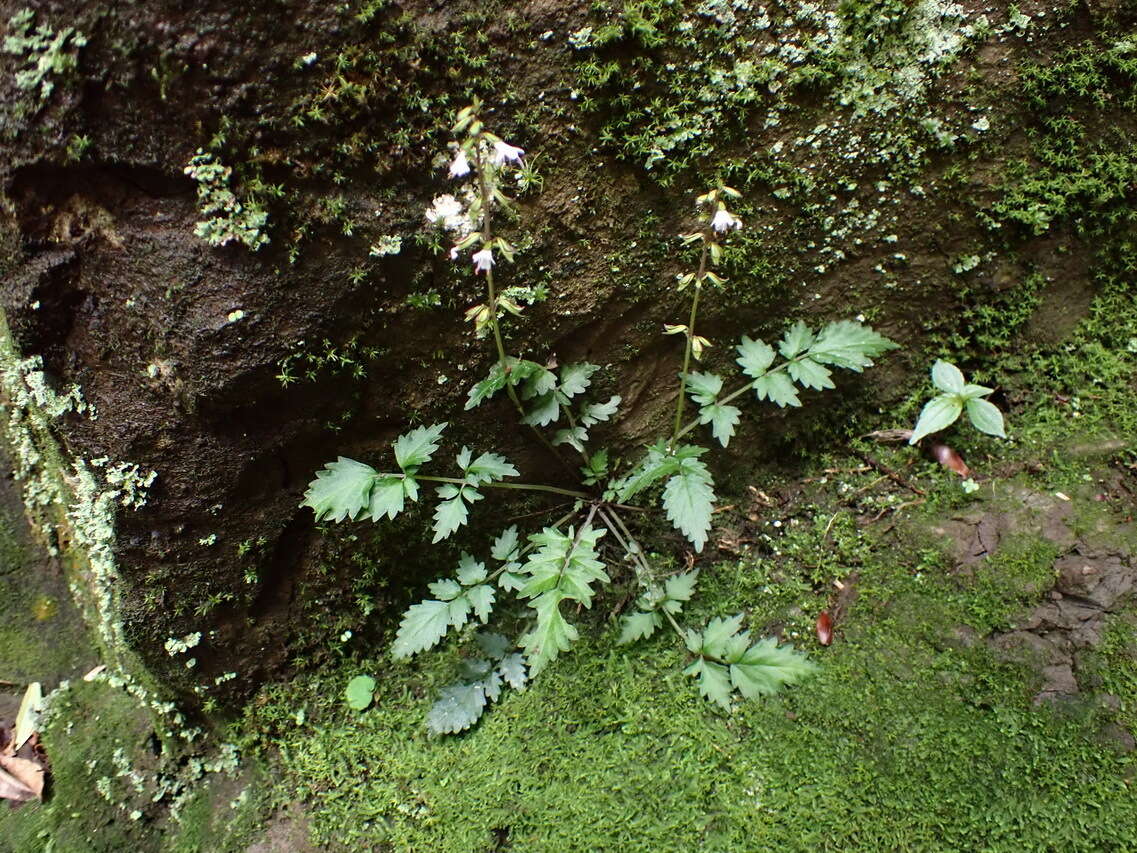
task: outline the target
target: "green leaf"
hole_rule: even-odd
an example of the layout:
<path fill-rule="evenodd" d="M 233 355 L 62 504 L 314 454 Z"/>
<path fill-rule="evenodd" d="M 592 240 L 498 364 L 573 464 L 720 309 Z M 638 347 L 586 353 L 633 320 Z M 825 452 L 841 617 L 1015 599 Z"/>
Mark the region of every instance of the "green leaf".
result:
<path fill-rule="evenodd" d="M 500 363 L 493 365 L 486 379 L 480 381 L 473 386 L 468 393 L 468 398 L 464 408 L 468 411 L 478 406 L 481 402 L 504 388 L 506 384 L 506 374 Z"/>
<path fill-rule="evenodd" d="M 662 626 L 663 620 L 658 612 L 648 612 L 639 611 L 621 617 L 621 631 L 617 644 L 627 644 L 641 639 L 650 637 L 654 632 Z"/>
<path fill-rule="evenodd" d="M 345 693 L 347 704 L 353 709 L 359 711 L 366 710 L 372 703 L 376 682 L 374 678 L 364 675 L 360 675 L 351 679 L 346 686 Z"/>
<path fill-rule="evenodd" d="M 524 657 L 518 653 L 506 655 L 500 662 L 498 671 L 506 682 L 514 689 L 519 691 L 525 689 L 528 679 Z"/>
<path fill-rule="evenodd" d="M 405 481 L 403 477 L 392 475 L 380 476 L 374 483 L 370 496 L 369 512 L 372 520 L 378 523 L 385 515 L 390 519 L 394 519 L 404 509 L 406 493 Z"/>
<path fill-rule="evenodd" d="M 557 421 L 560 414 L 560 405 L 553 393 L 548 393 L 537 398 L 535 402 L 530 405 L 526 415 L 522 420 L 522 424 L 534 426 L 546 426 Z"/>
<path fill-rule="evenodd" d="M 377 475 L 376 470 L 370 466 L 342 456 L 335 462 L 328 464 L 316 474 L 316 479 L 310 483 L 301 506 L 310 506 L 315 512 L 317 522 L 326 519 L 337 522 L 356 517 L 369 505 L 371 490 Z"/>
<path fill-rule="evenodd" d="M 583 407 L 579 419 L 581 424 L 586 427 L 592 426 L 599 422 L 608 421 L 617 411 L 622 399 L 619 395 L 613 395 L 607 402 L 590 404 Z"/>
<path fill-rule="evenodd" d="M 727 447 L 730 440 L 735 433 L 735 428 L 740 421 L 741 411 L 737 407 L 730 405 L 711 404 L 703 407 L 699 416 L 700 423 L 706 424 L 710 423 L 712 427 L 712 435 L 723 447 Z"/>
<path fill-rule="evenodd" d="M 569 428 L 561 429 L 556 432 L 550 442 L 555 446 L 562 444 L 567 444 L 582 453 L 584 449 L 584 444 L 588 439 L 588 432 L 583 426 L 577 426 Z"/>
<path fill-rule="evenodd" d="M 567 364 L 561 371 L 559 390 L 569 399 L 584 392 L 591 383 L 590 377 L 599 369 L 598 365 L 586 363 Z"/>
<path fill-rule="evenodd" d="M 697 552 L 701 552 L 711 526 L 710 522 L 715 498 L 712 477 L 704 463 L 694 458 L 681 460 L 679 471 L 667 481 L 663 494 L 663 506 L 669 521 L 691 541 Z"/>
<path fill-rule="evenodd" d="M 503 562 L 507 562 L 516 558 L 516 551 L 518 543 L 518 529 L 515 524 L 502 532 L 494 541 L 491 548 L 491 556 L 496 560 Z"/>
<path fill-rule="evenodd" d="M 464 586 L 471 586 L 483 582 L 487 576 L 487 571 L 484 563 L 476 561 L 474 557 L 466 552 L 462 552 L 456 575 L 459 582 Z"/>
<path fill-rule="evenodd" d="M 502 574 L 498 579 L 498 584 L 500 588 L 506 591 L 519 591 L 524 588 L 527 582 L 527 577 L 508 571 Z"/>
<path fill-rule="evenodd" d="M 712 662 L 699 658 L 683 671 L 686 675 L 698 678 L 698 685 L 701 695 L 720 706 L 723 710 L 729 713 L 731 709 L 731 699 L 732 691 L 730 678 L 727 669 L 724 665 Z"/>
<path fill-rule="evenodd" d="M 864 368 L 873 365 L 872 358 L 886 351 L 897 348 L 897 344 L 876 332 L 871 327 L 852 321 L 840 321 L 829 324 L 820 332 L 808 351 L 810 358 L 819 363 L 832 365 L 857 372 L 862 372 Z"/>
<path fill-rule="evenodd" d="M 472 451 L 464 445 L 460 450 L 456 457 L 456 462 L 457 466 L 465 473 L 470 465 L 472 455 Z"/>
<path fill-rule="evenodd" d="M 723 386 L 723 379 L 719 376 L 714 374 L 697 372 L 692 372 L 687 375 L 687 391 L 698 405 L 706 406 L 714 403 Z"/>
<path fill-rule="evenodd" d="M 553 372 L 542 366 L 532 362 L 526 363 L 533 365 L 525 379 L 521 392 L 521 397 L 526 400 L 536 397 L 551 395 L 557 386 L 557 377 Z"/>
<path fill-rule="evenodd" d="M 665 583 L 665 593 L 666 597 L 662 604 L 663 608 L 673 614 L 680 612 L 683 603 L 689 601 L 693 595 L 699 572 L 699 569 L 673 576 L 667 579 Z"/>
<path fill-rule="evenodd" d="M 484 678 L 473 686 L 480 686 L 483 690 L 486 697 L 491 702 L 496 701 L 500 698 L 502 686 L 502 678 L 500 674 L 497 670 L 493 670 Z"/>
<path fill-rule="evenodd" d="M 964 391 L 966 384 L 964 377 L 960 370 L 952 363 L 938 359 L 930 370 L 933 383 L 939 390 L 947 394 L 961 395 Z"/>
<path fill-rule="evenodd" d="M 770 373 L 755 380 L 753 387 L 758 399 L 769 399 L 780 407 L 790 406 L 799 407 L 801 403 L 792 380 L 784 373 L 779 371 Z"/>
<path fill-rule="evenodd" d="M 942 430 L 956 421 L 962 411 L 962 401 L 956 394 L 942 394 L 929 401 L 923 408 L 908 443 L 912 445 L 927 435 Z"/>
<path fill-rule="evenodd" d="M 579 636 L 577 629 L 565 620 L 558 609 L 563 597 L 558 590 L 552 590 L 537 597 L 530 603 L 537 615 L 537 624 L 535 628 L 521 637 L 519 642 L 526 652 L 531 677 L 535 676 L 549 664 L 561 651 L 567 651 Z"/>
<path fill-rule="evenodd" d="M 986 400 L 975 398 L 966 401 L 966 407 L 969 418 L 974 426 L 982 432 L 1002 438 L 1006 438 L 1003 415 L 995 405 Z"/>
<path fill-rule="evenodd" d="M 660 441 L 648 448 L 644 461 L 625 479 L 612 484 L 619 501 L 624 502 L 659 480 L 676 472 L 679 467 L 679 460 L 668 453 L 664 442 Z"/>
<path fill-rule="evenodd" d="M 419 427 L 406 434 L 398 437 L 393 444 L 394 451 L 397 463 L 401 469 L 405 471 L 412 468 L 416 468 L 427 462 L 438 448 L 438 441 L 447 424 L 443 422 L 427 427 Z"/>
<path fill-rule="evenodd" d="M 459 684 L 443 688 L 438 699 L 433 705 L 428 713 L 426 722 L 429 732 L 434 735 L 453 734 L 466 730 L 476 723 L 484 711 L 486 704 L 485 690 L 482 685 Z"/>
<path fill-rule="evenodd" d="M 472 462 L 466 470 L 467 475 L 477 483 L 482 483 L 500 480 L 506 477 L 516 477 L 519 473 L 515 467 L 504 457 L 496 453 L 485 452 Z"/>
<path fill-rule="evenodd" d="M 428 584 L 428 588 L 431 594 L 441 601 L 449 602 L 458 597 L 462 592 L 462 586 L 457 582 L 450 579 L 442 579 Z"/>
<path fill-rule="evenodd" d="M 789 362 L 787 366 L 787 371 L 792 379 L 801 385 L 818 390 L 831 389 L 836 387 L 831 378 L 831 372 L 826 368 L 806 356 L 801 359 Z"/>
<path fill-rule="evenodd" d="M 979 385 L 969 383 L 965 385 L 961 395 L 966 400 L 972 399 L 986 396 L 993 393 L 994 389 Z"/>
<path fill-rule="evenodd" d="M 699 636 L 699 646 L 691 651 L 715 658 L 725 658 L 727 652 L 730 639 L 738 633 L 741 628 L 743 616 L 740 614 L 730 618 L 717 617 L 713 619 Z"/>
<path fill-rule="evenodd" d="M 809 661 L 804 654 L 796 651 L 789 645 L 778 646 L 775 639 L 771 637 L 761 641 L 746 651 L 740 660 L 730 665 L 730 680 L 745 698 L 754 698 L 758 696 L 776 694 L 783 686 L 797 683 L 816 671 L 816 665 Z"/>
<path fill-rule="evenodd" d="M 468 519 L 468 510 L 466 501 L 474 502 L 483 498 L 481 494 L 469 486 L 458 488 L 450 484 L 437 488 L 438 495 L 444 499 L 435 507 L 433 528 L 434 534 L 432 544 L 442 541 L 466 523 Z"/>
<path fill-rule="evenodd" d="M 571 598 L 590 608 L 594 592 L 590 584 L 598 581 L 609 583 L 611 578 L 603 571 L 604 564 L 597 559 L 596 545 L 605 530 L 587 526 L 575 537 L 571 527 L 567 535 L 549 527 L 541 533 L 530 536 L 530 541 L 540 547 L 531 553 L 523 569 L 530 577 L 518 595 L 528 599 L 555 589 L 564 598 Z"/>
<path fill-rule="evenodd" d="M 500 661 L 509 650 L 512 644 L 504 635 L 495 632 L 477 631 L 474 637 L 476 644 L 487 656 L 496 661 Z"/>
<path fill-rule="evenodd" d="M 426 600 L 409 608 L 401 621 L 392 650 L 392 656 L 397 659 L 406 658 L 435 645 L 445 636 L 451 624 L 449 603 L 442 601 Z"/>
<path fill-rule="evenodd" d="M 789 329 L 785 333 L 779 345 L 779 351 L 786 359 L 792 359 L 812 345 L 814 341 L 814 336 L 808 327 L 800 319 Z"/>
<path fill-rule="evenodd" d="M 492 586 L 484 584 L 467 589 L 466 596 L 479 620 L 484 624 L 488 621 L 495 599 L 495 592 Z"/>
<path fill-rule="evenodd" d="M 736 360 L 746 375 L 755 379 L 761 376 L 769 369 L 775 358 L 775 353 L 772 347 L 759 340 L 755 341 L 744 335 L 736 349 L 740 355 Z"/>
<path fill-rule="evenodd" d="M 588 460 L 586 466 L 582 466 L 581 471 L 585 485 L 594 485 L 606 476 L 608 472 L 608 451 L 605 449 L 601 449 L 591 456 Z"/>

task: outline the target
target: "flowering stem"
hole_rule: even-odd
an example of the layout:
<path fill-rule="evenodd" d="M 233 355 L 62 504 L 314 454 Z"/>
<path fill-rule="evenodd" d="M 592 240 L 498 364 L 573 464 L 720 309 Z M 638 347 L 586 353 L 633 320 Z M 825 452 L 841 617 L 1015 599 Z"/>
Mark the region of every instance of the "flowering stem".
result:
<path fill-rule="evenodd" d="M 689 370 L 695 331 L 695 324 L 700 293 L 706 267 L 708 252 L 709 233 L 705 233 L 698 271 L 694 283 L 694 292 L 686 336 L 686 342 L 683 365 L 680 380 L 678 397 L 673 432 L 669 447 L 673 452 L 675 444 L 680 436 L 685 405 L 686 389 L 686 381 Z"/>

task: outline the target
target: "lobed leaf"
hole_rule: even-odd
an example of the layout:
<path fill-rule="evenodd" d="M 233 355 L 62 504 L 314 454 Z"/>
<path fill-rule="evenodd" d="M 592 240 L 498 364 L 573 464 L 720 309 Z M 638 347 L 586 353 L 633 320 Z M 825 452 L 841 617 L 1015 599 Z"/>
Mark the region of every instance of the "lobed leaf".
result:
<path fill-rule="evenodd" d="M 405 477 L 392 475 L 382 476 L 375 480 L 371 491 L 369 505 L 369 513 L 372 521 L 378 522 L 385 516 L 390 519 L 394 519 L 404 509 L 407 493 Z"/>
<path fill-rule="evenodd" d="M 498 633 L 480 631 L 475 634 L 475 642 L 486 655 L 496 661 L 500 661 L 505 656 L 512 644 L 505 636 Z"/>
<path fill-rule="evenodd" d="M 614 395 L 606 402 L 586 405 L 581 411 L 579 420 L 582 425 L 586 427 L 592 426 L 599 422 L 608 421 L 617 411 L 622 399 L 619 395 Z"/>
<path fill-rule="evenodd" d="M 703 407 L 699 416 L 700 423 L 711 425 L 713 437 L 718 440 L 722 447 L 727 447 L 730 440 L 735 434 L 735 429 L 741 418 L 741 410 L 734 406 L 714 403 Z"/>
<path fill-rule="evenodd" d="M 524 657 L 519 653 L 514 653 L 506 656 L 500 661 L 498 671 L 504 680 L 515 690 L 525 690 L 528 680 Z"/>
<path fill-rule="evenodd" d="M 663 493 L 663 506 L 669 521 L 691 541 L 697 553 L 701 551 L 707 539 L 715 497 L 711 473 L 699 459 L 687 459 L 682 461 L 678 472 L 668 480 Z"/>
<path fill-rule="evenodd" d="M 755 380 L 753 384 L 754 390 L 759 399 L 768 399 L 781 407 L 789 406 L 800 407 L 801 403 L 792 379 L 781 371 L 769 373 Z"/>
<path fill-rule="evenodd" d="M 561 371 L 559 390 L 569 399 L 584 392 L 591 384 L 591 376 L 599 369 L 598 365 L 587 363 L 577 363 L 564 366 Z"/>
<path fill-rule="evenodd" d="M 799 319 L 793 326 L 785 332 L 779 346 L 779 351 L 786 359 L 792 359 L 810 347 L 814 342 L 814 336 L 810 329 Z"/>
<path fill-rule="evenodd" d="M 513 525 L 502 532 L 494 541 L 491 548 L 491 555 L 495 560 L 506 562 L 516 559 L 516 554 L 518 543 L 518 526 Z"/>
<path fill-rule="evenodd" d="M 797 360 L 789 362 L 787 366 L 787 371 L 790 377 L 800 385 L 818 390 L 831 389 L 836 387 L 831 378 L 831 373 L 827 368 L 807 357 L 803 357 Z"/>
<path fill-rule="evenodd" d="M 557 420 L 560 414 L 560 404 L 552 392 L 537 397 L 536 401 L 529 409 L 526 415 L 522 420 L 522 424 L 533 426 L 547 426 Z"/>
<path fill-rule="evenodd" d="M 795 684 L 814 672 L 818 669 L 803 653 L 796 651 L 789 645 L 779 646 L 774 638 L 770 636 L 748 649 L 739 661 L 730 664 L 730 677 L 733 684 L 745 698 L 776 694 L 783 686 Z"/>
<path fill-rule="evenodd" d="M 439 698 L 433 705 L 427 716 L 427 727 L 432 734 L 437 735 L 458 733 L 467 729 L 476 723 L 484 711 L 486 704 L 485 688 L 480 684 L 474 685 L 462 684 L 447 687 L 442 690 Z"/>
<path fill-rule="evenodd" d="M 864 368 L 873 365 L 872 358 L 884 352 L 899 347 L 896 343 L 874 331 L 871 327 L 852 321 L 838 321 L 828 325 L 818 334 L 816 339 L 810 346 L 808 352 L 811 359 L 819 363 L 832 365 L 857 372 L 862 372 Z"/>
<path fill-rule="evenodd" d="M 680 611 L 683 603 L 689 601 L 693 594 L 700 570 L 695 570 L 670 577 L 665 581 L 665 599 L 662 604 L 663 608 L 674 614 Z M 670 603 L 674 607 L 668 607 Z"/>
<path fill-rule="evenodd" d="M 397 659 L 406 658 L 434 646 L 445 636 L 451 624 L 449 603 L 442 601 L 426 600 L 409 608 L 401 621 L 392 650 L 392 656 Z"/>
<path fill-rule="evenodd" d="M 371 490 L 377 476 L 376 470 L 370 466 L 342 456 L 335 462 L 329 463 L 318 472 L 305 493 L 301 506 L 309 506 L 314 510 L 317 521 L 326 519 L 337 522 L 356 517 L 369 506 Z"/>
<path fill-rule="evenodd" d="M 772 347 L 759 340 L 755 341 L 744 335 L 736 348 L 740 356 L 736 360 L 746 375 L 752 378 L 758 378 L 767 372 L 774 360 L 775 353 Z"/>
<path fill-rule="evenodd" d="M 565 620 L 559 610 L 559 604 L 563 599 L 559 591 L 553 590 L 539 596 L 531 602 L 537 616 L 537 626 L 520 638 L 520 643 L 526 652 L 531 677 L 536 675 L 563 651 L 567 651 L 579 636 L 577 629 Z"/>
<path fill-rule="evenodd" d="M 482 584 L 468 589 L 465 595 L 481 623 L 487 623 L 495 600 L 495 592 L 492 586 Z"/>
<path fill-rule="evenodd" d="M 503 456 L 490 452 L 484 452 L 465 469 L 467 476 L 476 483 L 483 483 L 497 481 L 507 477 L 516 477 L 520 472 Z"/>
<path fill-rule="evenodd" d="M 459 582 L 464 586 L 470 586 L 483 582 L 487 576 L 487 571 L 484 563 L 475 560 L 472 556 L 464 551 L 461 555 L 456 575 Z"/>
<path fill-rule="evenodd" d="M 419 427 L 397 438 L 393 444 L 394 451 L 397 463 L 402 470 L 416 468 L 427 462 L 438 448 L 438 442 L 443 431 L 448 424 L 444 422 L 427 427 Z"/>
<path fill-rule="evenodd" d="M 714 403 L 723 386 L 723 379 L 719 376 L 714 374 L 698 372 L 691 372 L 686 377 L 687 392 L 698 405 L 706 406 Z"/>
<path fill-rule="evenodd" d="M 649 637 L 662 626 L 663 621 L 659 613 L 638 611 L 621 617 L 621 631 L 617 643 L 622 645 Z"/>
<path fill-rule="evenodd" d="M 717 704 L 725 711 L 729 713 L 731 709 L 732 686 L 728 671 L 724 665 L 708 661 L 700 657 L 683 671 L 686 675 L 698 678 L 698 687 L 701 695 Z"/>

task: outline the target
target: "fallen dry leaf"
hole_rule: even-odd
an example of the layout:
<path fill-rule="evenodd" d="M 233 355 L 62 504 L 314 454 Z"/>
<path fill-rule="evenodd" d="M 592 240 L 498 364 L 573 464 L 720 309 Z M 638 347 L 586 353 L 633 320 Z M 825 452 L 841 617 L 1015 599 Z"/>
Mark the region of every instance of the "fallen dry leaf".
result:
<path fill-rule="evenodd" d="M 931 455 L 944 467 L 965 478 L 969 477 L 971 472 L 967 465 L 956 451 L 947 445 L 939 443 L 933 443 L 930 448 Z"/>
<path fill-rule="evenodd" d="M 832 621 L 828 611 L 821 611 L 816 622 L 816 631 L 818 640 L 821 645 L 826 646 L 830 645 L 832 641 Z"/>
<path fill-rule="evenodd" d="M 45 772 L 45 768 L 35 760 L 0 754 L 0 798 L 8 799 L 18 802 L 25 802 L 34 799 L 42 800 Z"/>

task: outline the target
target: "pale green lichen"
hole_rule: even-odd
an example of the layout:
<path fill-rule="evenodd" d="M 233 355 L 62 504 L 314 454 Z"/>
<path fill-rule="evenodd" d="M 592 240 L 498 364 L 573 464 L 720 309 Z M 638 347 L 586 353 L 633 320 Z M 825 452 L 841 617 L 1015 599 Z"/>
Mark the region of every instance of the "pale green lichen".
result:
<path fill-rule="evenodd" d="M 23 60 L 25 66 L 15 74 L 15 83 L 19 89 L 32 93 L 39 105 L 45 103 L 52 93 L 55 85 L 55 79 L 77 68 L 77 51 L 86 44 L 86 37 L 70 27 L 55 31 L 45 25 L 34 26 L 35 12 L 25 7 L 8 21 L 8 34 L 3 43 L 3 52 L 17 56 Z"/>
<path fill-rule="evenodd" d="M 229 187 L 232 169 L 217 161 L 213 154 L 199 149 L 183 172 L 198 183 L 198 203 L 203 219 L 195 224 L 194 233 L 212 246 L 223 246 L 231 242 L 240 242 L 254 252 L 270 241 L 266 233 L 268 214 L 255 199 L 240 200 Z"/>

